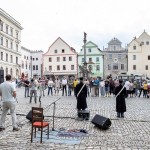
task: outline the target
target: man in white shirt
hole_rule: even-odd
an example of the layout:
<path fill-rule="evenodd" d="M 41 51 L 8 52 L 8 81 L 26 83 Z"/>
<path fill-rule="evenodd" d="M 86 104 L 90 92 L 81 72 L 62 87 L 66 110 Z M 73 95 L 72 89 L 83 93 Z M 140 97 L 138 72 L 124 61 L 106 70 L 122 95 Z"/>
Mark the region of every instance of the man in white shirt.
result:
<path fill-rule="evenodd" d="M 67 97 L 67 88 L 66 90 L 67 83 L 67 79 L 64 77 L 62 80 L 62 96 L 64 96 L 64 90 L 66 95 Z"/>
<path fill-rule="evenodd" d="M 2 103 L 3 101 L 2 110 L 1 118 L 0 127 L 0 131 L 6 130 L 5 129 L 4 125 L 6 116 L 8 112 L 8 110 L 10 110 L 11 118 L 12 116 L 12 121 L 13 131 L 17 131 L 20 129 L 17 127 L 16 120 L 16 115 L 15 111 L 16 103 L 15 99 L 16 97 L 16 89 L 12 83 L 11 82 L 11 75 L 6 75 L 6 81 L 1 84 L 0 85 L 0 94 L 2 97 Z"/>

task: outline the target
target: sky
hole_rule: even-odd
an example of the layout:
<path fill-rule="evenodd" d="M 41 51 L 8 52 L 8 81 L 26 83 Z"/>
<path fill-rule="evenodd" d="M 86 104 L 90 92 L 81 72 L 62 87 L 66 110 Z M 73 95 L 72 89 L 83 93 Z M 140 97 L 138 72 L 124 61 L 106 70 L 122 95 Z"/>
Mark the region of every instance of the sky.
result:
<path fill-rule="evenodd" d="M 97 45 L 102 50 L 108 46 L 108 42 L 115 37 L 119 39 L 122 43 L 122 47 L 123 47 L 132 41 L 133 37 L 138 37 L 145 30 L 150 35 L 150 0 L 0 0 L 0 8 L 2 9 L 14 18 L 19 22 L 20 22 L 23 29 L 21 32 L 21 45 L 31 50 L 42 50 L 46 52 L 53 42 L 60 36 L 68 45 L 72 47 L 79 53 L 82 48 L 83 44 L 84 32 L 88 33 L 87 34 L 87 42 L 91 41 Z"/>

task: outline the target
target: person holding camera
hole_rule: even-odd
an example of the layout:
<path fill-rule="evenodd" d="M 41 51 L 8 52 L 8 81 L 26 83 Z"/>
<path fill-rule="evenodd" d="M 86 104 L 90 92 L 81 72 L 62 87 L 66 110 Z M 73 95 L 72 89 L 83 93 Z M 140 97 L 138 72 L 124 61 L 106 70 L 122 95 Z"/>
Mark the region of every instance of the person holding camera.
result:
<path fill-rule="evenodd" d="M 30 86 L 30 102 L 29 103 L 33 102 L 32 101 L 32 98 L 34 94 L 34 100 L 36 104 L 37 102 L 37 93 L 38 81 L 33 79 L 31 79 Z"/>

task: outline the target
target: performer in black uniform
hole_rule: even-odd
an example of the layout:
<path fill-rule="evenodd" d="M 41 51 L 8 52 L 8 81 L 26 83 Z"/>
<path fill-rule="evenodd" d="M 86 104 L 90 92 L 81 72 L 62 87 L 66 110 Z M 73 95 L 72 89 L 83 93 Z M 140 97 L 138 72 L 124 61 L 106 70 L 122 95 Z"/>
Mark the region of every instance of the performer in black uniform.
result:
<path fill-rule="evenodd" d="M 124 118 L 124 112 L 126 112 L 126 105 L 125 101 L 126 89 L 125 87 L 123 88 L 122 83 L 124 81 L 120 80 L 119 81 L 119 87 L 118 85 L 115 89 L 115 95 L 117 95 L 120 91 L 120 93 L 116 98 L 116 107 L 117 117 L 121 117 Z M 123 89 L 122 91 L 121 92 L 122 87 Z"/>
<path fill-rule="evenodd" d="M 81 83 L 77 84 L 76 89 L 77 105 L 78 112 L 80 110 L 85 110 L 87 107 L 86 96 L 87 98 L 87 88 L 85 84 L 83 82 L 83 78 L 80 78 L 80 82 Z M 82 91 L 81 89 L 82 87 Z"/>

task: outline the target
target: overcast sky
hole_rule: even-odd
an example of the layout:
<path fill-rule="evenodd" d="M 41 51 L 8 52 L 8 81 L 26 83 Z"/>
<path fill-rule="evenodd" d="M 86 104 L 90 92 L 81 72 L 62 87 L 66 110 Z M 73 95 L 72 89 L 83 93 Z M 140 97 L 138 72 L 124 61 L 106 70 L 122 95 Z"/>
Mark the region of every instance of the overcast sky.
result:
<path fill-rule="evenodd" d="M 24 29 L 22 31 L 22 46 L 32 50 L 42 50 L 45 52 L 47 51 L 49 46 L 59 37 L 60 37 L 68 44 L 79 52 L 83 45 L 83 33 L 86 32 L 87 34 L 87 41 L 91 41 L 98 45 L 100 49 L 103 49 L 103 46 L 107 48 L 107 44 L 113 37 L 117 37 L 122 43 L 122 48 L 127 44 L 136 36 L 138 37 L 145 29 L 148 34 L 150 34 L 150 0 L 0 0 L 0 7 L 19 22 Z"/>

